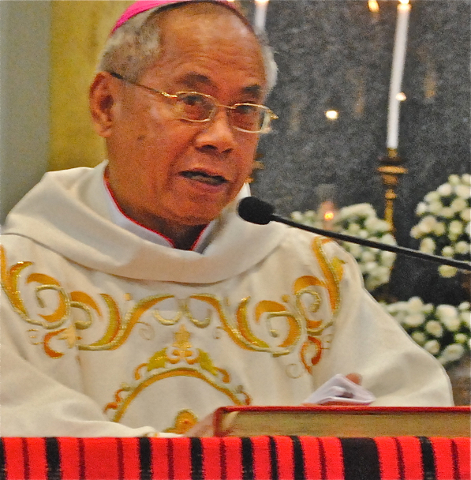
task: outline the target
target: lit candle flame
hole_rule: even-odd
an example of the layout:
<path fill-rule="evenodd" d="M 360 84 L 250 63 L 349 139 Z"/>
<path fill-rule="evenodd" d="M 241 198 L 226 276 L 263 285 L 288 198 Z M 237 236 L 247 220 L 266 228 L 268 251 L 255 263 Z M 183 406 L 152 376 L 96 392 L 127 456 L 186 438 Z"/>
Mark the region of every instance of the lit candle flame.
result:
<path fill-rule="evenodd" d="M 325 113 L 326 118 L 330 120 L 335 120 L 337 119 L 339 115 L 338 111 L 331 109 L 329 111 L 328 109 Z"/>
<path fill-rule="evenodd" d="M 368 6 L 370 11 L 375 13 L 379 12 L 379 5 L 377 1 L 378 0 L 368 0 Z"/>
<path fill-rule="evenodd" d="M 330 211 L 326 212 L 325 212 L 324 216 L 324 220 L 329 221 L 333 220 L 334 218 L 334 212 Z"/>

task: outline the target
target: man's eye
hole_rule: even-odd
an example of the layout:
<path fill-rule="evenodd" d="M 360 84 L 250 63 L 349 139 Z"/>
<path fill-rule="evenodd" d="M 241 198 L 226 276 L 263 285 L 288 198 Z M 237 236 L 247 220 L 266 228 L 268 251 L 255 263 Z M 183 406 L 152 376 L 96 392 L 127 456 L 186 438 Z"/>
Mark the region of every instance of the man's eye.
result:
<path fill-rule="evenodd" d="M 259 108 L 255 105 L 249 104 L 240 104 L 236 106 L 235 110 L 237 114 L 244 115 L 252 115 L 257 113 Z"/>
<path fill-rule="evenodd" d="M 195 94 L 184 94 L 180 95 L 180 100 L 184 102 L 187 106 L 203 106 L 206 104 L 206 100 L 203 96 Z"/>

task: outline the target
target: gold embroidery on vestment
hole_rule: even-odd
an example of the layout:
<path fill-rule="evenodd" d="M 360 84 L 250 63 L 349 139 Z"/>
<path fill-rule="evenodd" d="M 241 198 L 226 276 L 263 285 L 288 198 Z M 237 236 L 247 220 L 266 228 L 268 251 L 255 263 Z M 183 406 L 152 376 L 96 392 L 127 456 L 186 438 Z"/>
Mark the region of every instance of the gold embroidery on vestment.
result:
<path fill-rule="evenodd" d="M 100 297 L 106 308 L 104 313 L 94 298 L 84 292 L 75 291 L 68 294 L 56 279 L 48 275 L 34 272 L 26 278 L 26 285 L 38 284 L 34 290 L 36 301 L 40 308 L 45 308 L 44 291 L 54 292 L 56 300 L 52 313 L 38 313 L 38 318 L 31 318 L 26 308 L 18 287 L 20 276 L 25 268 L 33 266 L 32 262 L 18 262 L 8 269 L 4 249 L 0 251 L 2 262 L 1 271 L 2 287 L 15 311 L 28 323 L 47 330 L 42 342 L 46 354 L 53 358 L 59 358 L 64 353 L 57 350 L 59 339 L 66 349 L 75 346 L 80 350 L 99 351 L 117 349 L 125 343 L 138 324 L 144 327 L 140 332 L 146 341 L 153 337 L 155 327 L 142 318 L 148 314 L 162 326 L 173 326 L 185 319 L 198 328 L 206 328 L 213 324 L 215 338 L 222 338 L 216 333 L 224 331 L 235 344 L 246 350 L 270 353 L 274 356 L 287 355 L 299 346 L 300 360 L 308 371 L 320 360 L 323 349 L 328 348 L 326 329 L 331 327 L 340 305 L 340 283 L 343 273 L 343 261 L 336 257 L 329 259 L 323 249 L 324 244 L 331 240 L 319 237 L 313 241 L 312 250 L 320 266 L 323 278 L 312 276 L 301 276 L 294 281 L 291 294 L 286 293 L 280 296 L 283 303 L 272 300 L 262 300 L 254 303 L 251 297 L 244 297 L 232 308 L 228 297 L 220 298 L 211 294 L 195 294 L 183 299 L 167 294 L 149 296 L 137 301 L 122 313 L 116 300 L 110 295 L 101 292 Z M 172 351 L 162 350 L 149 359 L 152 365 L 170 362 L 177 363 L 183 358 L 195 363 L 203 361 L 203 354 L 196 349 L 188 349 L 174 345 Z M 76 331 L 91 328 L 95 319 L 107 318 L 105 332 L 96 341 L 84 344 Z M 191 304 L 193 300 L 209 305 L 203 319 L 195 316 Z M 172 318 L 167 318 L 158 310 L 163 301 L 174 301 Z M 125 294 L 126 304 L 131 301 L 131 294 Z M 325 308 L 325 297 L 331 310 Z M 35 340 L 40 339 L 38 330 Z"/>
<path fill-rule="evenodd" d="M 193 347 L 190 341 L 191 336 L 183 324 L 174 335 L 176 339 L 171 346 L 156 353 L 150 358 L 148 363 L 139 365 L 135 371 L 134 378 L 139 382 L 133 386 L 125 384 L 115 393 L 114 401 L 107 404 L 104 409 L 105 413 L 109 410 L 115 411 L 112 417 L 113 421 L 119 422 L 135 398 L 146 388 L 156 382 L 169 378 L 183 376 L 200 379 L 224 394 L 236 405 L 249 404 L 251 400 L 249 395 L 245 392 L 241 386 L 231 386 L 228 372 L 215 366 L 208 353 Z M 177 363 L 184 365 L 174 367 Z M 171 364 L 169 369 L 166 365 Z"/>
<path fill-rule="evenodd" d="M 198 417 L 190 410 L 186 409 L 180 411 L 177 415 L 174 422 L 173 426 L 164 430 L 167 433 L 184 434 L 192 428 L 198 421 Z"/>

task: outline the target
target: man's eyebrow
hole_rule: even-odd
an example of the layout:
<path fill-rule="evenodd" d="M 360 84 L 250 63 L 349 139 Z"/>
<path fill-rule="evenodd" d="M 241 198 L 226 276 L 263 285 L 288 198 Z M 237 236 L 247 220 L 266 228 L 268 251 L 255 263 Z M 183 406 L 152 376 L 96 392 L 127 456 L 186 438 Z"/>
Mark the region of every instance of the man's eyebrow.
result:
<path fill-rule="evenodd" d="M 210 86 L 214 85 L 210 78 L 202 74 L 194 72 L 189 72 L 177 82 L 189 88 L 196 88 L 200 85 L 205 85 Z"/>
<path fill-rule="evenodd" d="M 203 85 L 208 86 L 214 86 L 214 82 L 210 78 L 205 75 L 198 73 L 194 72 L 190 72 L 180 79 L 179 79 L 178 83 L 185 86 L 185 87 L 197 90 L 199 86 Z M 258 84 L 254 84 L 241 88 L 241 94 L 252 95 L 257 98 L 262 97 L 263 93 L 263 87 Z"/>
<path fill-rule="evenodd" d="M 261 98 L 263 94 L 263 89 L 261 85 L 256 84 L 242 88 L 242 92 L 248 94 L 253 95 L 258 98 Z"/>

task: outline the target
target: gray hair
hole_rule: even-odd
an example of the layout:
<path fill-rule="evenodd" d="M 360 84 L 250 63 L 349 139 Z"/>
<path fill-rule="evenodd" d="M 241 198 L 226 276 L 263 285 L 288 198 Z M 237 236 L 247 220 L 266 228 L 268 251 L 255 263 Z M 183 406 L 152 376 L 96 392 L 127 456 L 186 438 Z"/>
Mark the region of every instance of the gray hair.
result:
<path fill-rule="evenodd" d="M 140 78 L 154 63 L 160 48 L 160 31 L 152 20 L 160 11 L 169 9 L 167 7 L 157 7 L 136 15 L 127 21 L 113 32 L 108 39 L 101 54 L 98 65 L 98 71 L 116 72 L 132 82 L 137 82 Z M 250 26 L 249 22 L 240 14 L 236 12 L 244 22 L 255 34 L 261 47 L 265 73 L 267 81 L 267 93 L 269 93 L 276 83 L 277 73 L 277 68 L 272 50 L 268 43 L 266 35 L 256 33 Z M 174 7 L 183 4 L 173 4 Z"/>

